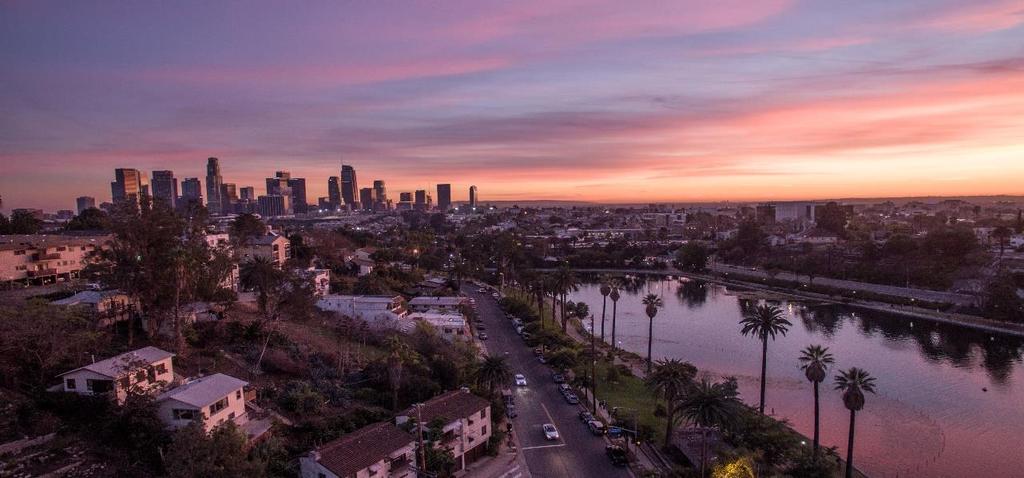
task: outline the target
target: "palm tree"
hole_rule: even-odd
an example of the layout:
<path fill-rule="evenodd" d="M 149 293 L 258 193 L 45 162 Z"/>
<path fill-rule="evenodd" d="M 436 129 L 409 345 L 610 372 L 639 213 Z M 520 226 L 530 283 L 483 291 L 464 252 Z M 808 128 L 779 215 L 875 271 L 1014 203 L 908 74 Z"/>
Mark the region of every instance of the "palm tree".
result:
<path fill-rule="evenodd" d="M 658 309 L 664 305 L 662 299 L 655 294 L 649 294 L 643 299 L 642 303 L 646 306 L 645 309 L 646 314 L 649 318 L 649 336 L 647 362 L 647 373 L 651 373 L 652 353 L 653 329 L 653 318 L 657 315 Z"/>
<path fill-rule="evenodd" d="M 992 237 L 996 238 L 998 242 L 999 246 L 1000 254 L 1000 258 L 1003 255 L 1007 242 L 1013 235 L 1011 229 L 1005 226 L 999 226 L 994 229 L 992 233 Z"/>
<path fill-rule="evenodd" d="M 578 290 L 579 280 L 573 272 L 567 265 L 563 265 L 554 273 L 554 284 L 556 292 L 561 296 L 561 324 L 563 333 L 567 330 L 567 319 L 565 307 L 568 293 L 573 291 Z"/>
<path fill-rule="evenodd" d="M 657 394 L 666 401 L 666 415 L 667 421 L 666 425 L 664 447 L 669 447 L 672 429 L 676 423 L 677 406 L 681 397 L 691 385 L 698 369 L 691 364 L 674 358 L 657 362 L 652 372 L 648 374 L 647 381 Z"/>
<path fill-rule="evenodd" d="M 617 350 L 616 335 L 616 326 L 617 306 L 617 302 L 620 298 L 619 288 L 617 284 L 613 284 L 612 289 L 609 295 L 613 303 L 612 329 L 611 334 L 612 349 L 613 351 Z"/>
<path fill-rule="evenodd" d="M 842 371 L 835 377 L 836 389 L 843 392 L 842 398 L 845 406 L 850 412 L 850 418 L 846 464 L 845 477 L 851 478 L 853 471 L 853 450 L 855 430 L 855 420 L 856 412 L 862 409 L 865 403 L 864 392 L 875 393 L 874 379 L 867 371 L 854 367 L 846 371 Z"/>
<path fill-rule="evenodd" d="M 265 315 L 268 315 L 269 305 L 269 295 L 280 286 L 283 276 L 282 272 L 269 258 L 262 256 L 254 256 L 252 259 L 245 262 L 241 265 L 240 272 L 240 281 L 243 287 L 257 291 L 258 309 Z"/>
<path fill-rule="evenodd" d="M 736 412 L 741 405 L 734 389 L 723 383 L 714 383 L 704 376 L 680 401 L 679 406 L 683 418 L 701 428 L 702 434 L 701 467 L 701 476 L 705 476 L 707 457 L 707 432 L 709 428 L 717 427 L 726 428 L 733 422 Z"/>
<path fill-rule="evenodd" d="M 813 383 L 814 403 L 814 422 L 813 451 L 816 460 L 819 454 L 819 421 L 820 417 L 819 404 L 819 385 L 826 378 L 827 370 L 834 362 L 834 358 L 827 347 L 823 347 L 819 345 L 810 345 L 801 351 L 801 355 L 799 361 L 807 379 Z"/>
<path fill-rule="evenodd" d="M 782 316 L 782 311 L 775 305 L 762 304 L 748 312 L 740 322 L 742 326 L 741 332 L 744 336 L 752 335 L 762 340 L 762 356 L 759 412 L 763 414 L 765 406 L 766 372 L 767 349 L 769 337 L 773 340 L 779 335 L 785 335 L 792 324 Z"/>
<path fill-rule="evenodd" d="M 600 286 L 600 292 L 603 297 L 602 302 L 601 332 L 601 337 L 602 343 L 605 339 L 605 319 L 607 298 L 611 291 L 610 279 L 606 276 L 602 278 Z"/>
<path fill-rule="evenodd" d="M 491 397 L 493 397 L 496 385 L 507 382 L 511 377 L 511 372 L 503 357 L 492 355 L 487 355 L 484 359 L 477 371 L 477 378 L 478 384 L 486 384 Z"/>

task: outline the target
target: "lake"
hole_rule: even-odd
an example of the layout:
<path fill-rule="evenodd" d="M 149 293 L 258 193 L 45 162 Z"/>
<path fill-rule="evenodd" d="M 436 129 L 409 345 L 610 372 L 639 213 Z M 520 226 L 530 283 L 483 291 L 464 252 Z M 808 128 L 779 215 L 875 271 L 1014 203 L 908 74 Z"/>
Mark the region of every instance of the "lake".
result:
<path fill-rule="evenodd" d="M 876 376 L 877 394 L 867 394 L 865 410 L 858 412 L 854 463 L 871 477 L 999 477 L 1024 476 L 1024 447 L 1019 443 L 1024 429 L 1023 339 L 951 325 L 833 305 L 811 304 L 794 300 L 777 302 L 793 325 L 787 335 L 769 343 L 766 412 L 790 421 L 795 428 L 809 437 L 813 432 L 813 399 L 811 386 L 799 368 L 799 350 L 812 343 L 829 347 L 837 362 L 821 388 L 821 437 L 823 446 L 837 446 L 844 457 L 849 413 L 843 406 L 840 393 L 832 389 L 837 369 L 858 366 Z M 648 322 L 641 300 L 648 292 L 660 295 L 665 304 L 654 320 L 653 359 L 679 358 L 717 376 L 737 376 L 743 400 L 756 407 L 759 393 L 760 345 L 757 339 L 739 334 L 744 299 L 720 284 L 641 277 L 627 281 L 618 304 L 617 339 L 622 348 L 646 357 Z M 597 319 L 595 327 L 599 334 L 602 299 L 597 284 L 586 284 L 569 299 L 587 303 Z M 608 300 L 605 338 L 610 341 L 612 303 Z"/>

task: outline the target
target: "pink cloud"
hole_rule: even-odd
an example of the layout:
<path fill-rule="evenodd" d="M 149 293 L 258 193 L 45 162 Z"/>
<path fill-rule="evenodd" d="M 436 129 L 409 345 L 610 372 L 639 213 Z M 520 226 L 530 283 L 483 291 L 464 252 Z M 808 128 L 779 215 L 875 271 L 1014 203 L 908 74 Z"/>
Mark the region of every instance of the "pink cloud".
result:
<path fill-rule="evenodd" d="M 917 27 L 948 32 L 959 32 L 982 33 L 1007 29 L 1015 27 L 1024 23 L 1024 4 L 1019 0 L 1001 0 L 987 1 L 976 0 L 952 6 L 929 15 L 913 25 Z"/>

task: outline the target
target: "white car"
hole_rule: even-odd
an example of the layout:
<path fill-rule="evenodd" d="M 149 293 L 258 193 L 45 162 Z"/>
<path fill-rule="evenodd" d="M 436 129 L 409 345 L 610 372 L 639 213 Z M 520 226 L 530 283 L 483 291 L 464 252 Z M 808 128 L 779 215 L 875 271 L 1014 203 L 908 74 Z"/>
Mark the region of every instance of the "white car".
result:
<path fill-rule="evenodd" d="M 527 382 L 525 376 L 522 374 L 517 374 L 514 376 L 515 384 L 518 386 L 527 386 Z"/>
<path fill-rule="evenodd" d="M 559 440 L 559 434 L 556 428 L 553 424 L 548 423 L 543 425 L 543 430 L 546 440 Z"/>

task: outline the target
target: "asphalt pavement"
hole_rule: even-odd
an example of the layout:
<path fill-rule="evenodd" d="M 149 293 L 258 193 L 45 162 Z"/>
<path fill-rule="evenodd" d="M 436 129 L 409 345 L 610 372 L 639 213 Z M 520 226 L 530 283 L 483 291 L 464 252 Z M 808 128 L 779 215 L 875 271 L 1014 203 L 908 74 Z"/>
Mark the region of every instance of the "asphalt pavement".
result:
<path fill-rule="evenodd" d="M 552 379 L 553 371 L 536 359 L 531 348 L 526 345 L 490 294 L 477 292 L 478 287 L 464 285 L 462 291 L 476 301 L 478 315 L 485 325 L 488 338 L 485 342 L 489 354 L 503 356 L 513 375 L 520 373 L 526 377 L 527 385 L 518 387 L 510 383 L 518 415 L 512 422 L 524 457 L 533 478 L 561 477 L 602 478 L 632 477 L 628 470 L 613 466 L 605 453 L 606 439 L 593 435 L 578 416 L 582 405 L 571 405 L 565 400 Z M 541 428 L 544 423 L 554 423 L 561 437 L 557 440 L 547 440 Z"/>

